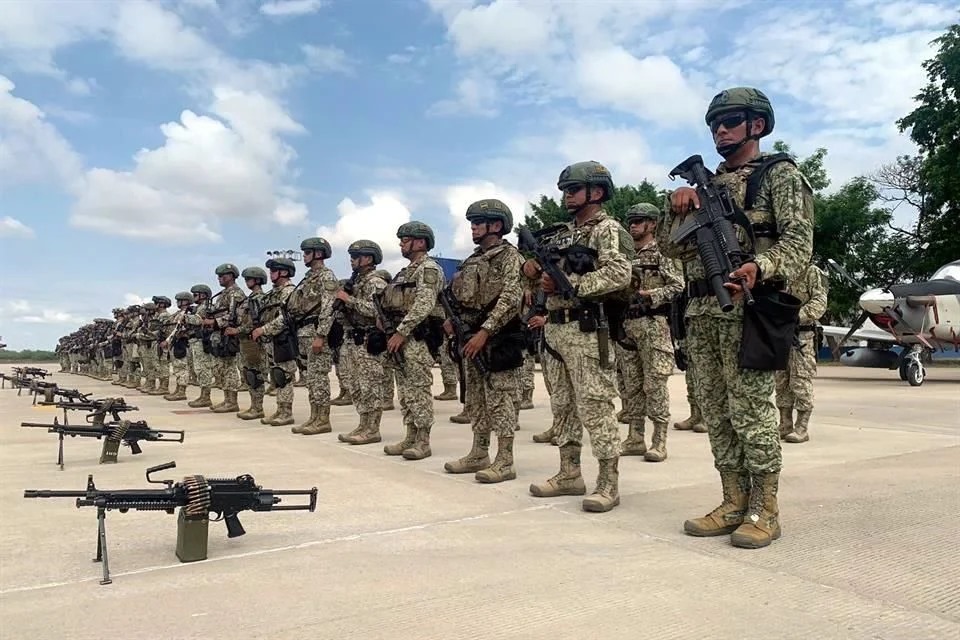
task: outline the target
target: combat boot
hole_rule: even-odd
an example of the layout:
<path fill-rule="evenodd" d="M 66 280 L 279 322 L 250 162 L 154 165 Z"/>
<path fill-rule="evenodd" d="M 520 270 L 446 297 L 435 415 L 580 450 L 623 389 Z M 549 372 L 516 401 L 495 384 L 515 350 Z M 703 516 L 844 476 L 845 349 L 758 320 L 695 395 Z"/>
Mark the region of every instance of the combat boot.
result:
<path fill-rule="evenodd" d="M 497 454 L 493 463 L 490 467 L 479 471 L 475 474 L 475 478 L 478 482 L 485 483 L 496 483 L 516 479 L 517 475 L 514 465 L 513 447 L 514 443 L 514 435 L 498 436 L 498 447 Z"/>
<path fill-rule="evenodd" d="M 341 388 L 338 396 L 331 400 L 330 404 L 334 406 L 347 406 L 352 404 L 352 398 L 350 394 L 345 388 Z"/>
<path fill-rule="evenodd" d="M 434 399 L 443 401 L 452 400 L 457 400 L 459 397 L 457 389 L 457 385 L 453 384 L 444 384 L 444 391 L 440 394 L 434 396 Z"/>
<path fill-rule="evenodd" d="M 618 487 L 618 465 L 619 457 L 600 459 L 597 481 L 594 492 L 582 501 L 582 510 L 590 512 L 607 512 L 620 504 L 620 499 Z"/>
<path fill-rule="evenodd" d="M 626 416 L 626 409 L 622 408 L 617 414 L 617 422 L 625 424 L 629 424 L 629 420 Z"/>
<path fill-rule="evenodd" d="M 413 445 L 415 440 L 414 428 L 405 425 L 406 433 L 403 440 L 395 444 L 384 445 L 384 453 L 388 455 L 400 455 L 407 449 Z"/>
<path fill-rule="evenodd" d="M 580 463 L 581 445 L 567 444 L 560 447 L 560 469 L 558 473 L 544 482 L 530 485 L 529 492 L 536 497 L 554 497 L 566 495 L 584 495 L 587 491 L 581 474 Z"/>
<path fill-rule="evenodd" d="M 251 405 L 247 410 L 237 413 L 237 417 L 243 420 L 251 420 L 264 417 L 263 404 L 263 400 L 264 396 L 262 391 L 250 391 Z"/>
<path fill-rule="evenodd" d="M 543 432 L 532 436 L 532 440 L 537 443 L 549 443 L 559 434 L 559 430 L 555 422 L 550 428 Z"/>
<path fill-rule="evenodd" d="M 730 534 L 742 524 L 747 507 L 749 484 L 749 477 L 746 472 L 730 471 L 720 471 L 720 475 L 723 493 L 723 502 L 706 516 L 685 521 L 684 526 L 685 533 L 692 536 L 706 537 Z"/>
<path fill-rule="evenodd" d="M 157 379 L 153 378 L 145 379 L 143 384 L 139 390 L 143 393 L 150 395 L 157 390 Z"/>
<path fill-rule="evenodd" d="M 644 420 L 642 419 L 638 422 L 630 425 L 628 432 L 628 436 L 621 444 L 621 456 L 641 456 L 647 453 L 645 441 L 645 429 Z"/>
<path fill-rule="evenodd" d="M 295 422 L 292 412 L 292 402 L 286 402 L 282 403 L 278 403 L 278 410 L 276 416 L 268 423 L 273 426 L 283 426 L 291 424 Z"/>
<path fill-rule="evenodd" d="M 459 424 L 471 424 L 472 420 L 471 416 L 467 412 L 465 405 L 463 409 L 459 415 L 452 416 L 449 418 L 451 422 Z"/>
<path fill-rule="evenodd" d="M 654 422 L 654 430 L 651 447 L 644 455 L 644 460 L 650 462 L 661 462 L 667 458 L 667 451 L 666 447 L 668 422 Z"/>
<path fill-rule="evenodd" d="M 183 385 L 178 384 L 175 391 L 172 394 L 164 395 L 163 398 L 168 401 L 178 401 L 187 399 L 186 393 L 187 387 Z"/>
<path fill-rule="evenodd" d="M 392 398 L 389 398 L 382 401 L 381 410 L 384 411 L 390 411 L 395 410 L 394 402 Z"/>
<path fill-rule="evenodd" d="M 430 445 L 430 428 L 417 428 L 414 437 L 414 443 L 408 448 L 403 450 L 402 454 L 405 459 L 412 460 L 420 460 L 432 456 L 432 451 Z"/>
<path fill-rule="evenodd" d="M 449 473 L 458 474 L 476 472 L 485 469 L 490 466 L 489 450 L 490 442 L 490 433 L 481 433 L 474 430 L 472 447 L 466 456 L 462 457 L 455 461 L 444 463 L 444 469 Z"/>
<path fill-rule="evenodd" d="M 317 419 L 312 423 L 301 430 L 301 435 L 312 435 L 328 433 L 332 433 L 332 426 L 329 419 L 330 405 L 317 405 Z"/>
<path fill-rule="evenodd" d="M 274 413 L 269 416 L 262 417 L 260 420 L 261 424 L 268 425 L 280 415 L 280 407 L 278 403 Z"/>
<path fill-rule="evenodd" d="M 213 406 L 210 397 L 211 387 L 201 387 L 199 397 L 193 401 L 187 402 L 188 406 L 195 408 L 208 407 Z"/>
<path fill-rule="evenodd" d="M 319 416 L 318 406 L 311 403 L 310 407 L 311 411 L 310 416 L 306 421 L 298 426 L 291 427 L 291 433 L 301 433 L 316 422 Z"/>
<path fill-rule="evenodd" d="M 793 431 L 785 436 L 785 441 L 789 443 L 802 443 L 809 440 L 808 427 L 808 422 L 812 411 L 798 411 Z"/>
<path fill-rule="evenodd" d="M 787 435 L 793 432 L 794 428 L 793 417 L 793 411 L 792 407 L 780 407 L 779 410 L 780 415 L 779 432 L 781 439 L 786 439 Z"/>
<path fill-rule="evenodd" d="M 165 395 L 169 393 L 169 378 L 160 378 L 159 383 L 156 389 L 150 391 L 149 395 Z"/>
<path fill-rule="evenodd" d="M 675 422 L 673 426 L 677 430 L 693 430 L 699 432 L 706 432 L 705 428 L 701 431 L 697 431 L 697 428 L 703 426 L 703 421 L 699 406 L 695 404 L 690 404 L 690 417 L 680 422 Z"/>
<path fill-rule="evenodd" d="M 211 411 L 215 413 L 234 413 L 239 411 L 238 400 L 238 391 L 234 390 L 224 390 L 224 402 L 216 406 L 211 408 Z"/>
<path fill-rule="evenodd" d="M 360 432 L 351 436 L 346 436 L 347 440 L 342 440 L 353 445 L 361 445 L 380 442 L 382 439 L 379 429 L 379 420 L 380 416 L 376 413 L 361 414 L 360 421 Z"/>
<path fill-rule="evenodd" d="M 743 523 L 731 534 L 731 545 L 738 547 L 755 549 L 765 547 L 781 536 L 781 530 L 779 522 L 779 511 L 777 498 L 779 477 L 779 473 L 761 473 L 752 475 L 748 510 L 744 516 Z"/>

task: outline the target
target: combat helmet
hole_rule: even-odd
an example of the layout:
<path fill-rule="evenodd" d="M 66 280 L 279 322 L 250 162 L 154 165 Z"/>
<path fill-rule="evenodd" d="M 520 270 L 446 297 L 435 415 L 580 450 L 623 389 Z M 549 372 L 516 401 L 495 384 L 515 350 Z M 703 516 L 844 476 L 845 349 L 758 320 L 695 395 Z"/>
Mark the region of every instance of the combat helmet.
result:
<path fill-rule="evenodd" d="M 374 271 L 374 275 L 379 278 L 389 283 L 392 279 L 392 276 L 390 272 L 384 269 L 379 269 Z"/>
<path fill-rule="evenodd" d="M 656 220 L 660 217 L 660 212 L 656 205 L 644 202 L 632 205 L 626 212 L 626 221 L 628 225 L 633 221 Z"/>
<path fill-rule="evenodd" d="M 428 251 L 432 249 L 435 245 L 434 233 L 430 226 L 423 222 L 417 221 L 410 221 L 400 226 L 397 231 L 397 238 L 409 237 L 422 239 L 426 239 L 426 246 Z"/>
<path fill-rule="evenodd" d="M 374 265 L 381 263 L 383 258 L 381 248 L 377 243 L 370 240 L 365 240 L 361 239 L 356 241 L 349 245 L 348 250 L 348 254 L 352 257 L 355 255 L 365 256 L 372 256 Z"/>
<path fill-rule="evenodd" d="M 332 251 L 330 244 L 324 238 L 318 237 L 311 237 L 303 240 L 300 245 L 301 252 L 309 250 L 319 254 L 322 259 L 330 258 Z"/>
<path fill-rule="evenodd" d="M 193 303 L 194 301 L 194 295 L 189 292 L 182 291 L 175 294 L 175 299 L 178 303 L 182 301 Z"/>
<path fill-rule="evenodd" d="M 604 187 L 604 195 L 599 202 L 610 200 L 613 196 L 615 189 L 611 174 L 605 166 L 595 161 L 584 161 L 567 166 L 560 174 L 557 185 L 558 190 L 563 190 L 571 186 L 582 184 Z"/>
<path fill-rule="evenodd" d="M 240 273 L 239 269 L 234 265 L 230 263 L 225 263 L 220 265 L 216 268 L 215 273 L 218 277 L 227 274 L 232 274 L 235 278 L 239 277 Z"/>
<path fill-rule="evenodd" d="M 709 105 L 705 115 L 705 121 L 708 126 L 718 115 L 732 111 L 746 111 L 748 116 L 748 124 L 751 115 L 761 115 L 764 119 L 764 128 L 758 137 L 764 137 L 773 131 L 775 123 L 775 115 L 771 102 L 763 92 L 755 88 L 747 87 L 734 87 L 722 91 L 715 95 Z"/>
<path fill-rule="evenodd" d="M 472 203 L 467 208 L 465 216 L 467 220 L 472 222 L 476 220 L 498 220 L 502 222 L 503 226 L 503 235 L 508 234 L 512 230 L 513 224 L 513 218 L 512 213 L 508 206 L 500 200 L 496 199 L 483 199 Z"/>
<path fill-rule="evenodd" d="M 268 275 L 264 269 L 255 266 L 253 267 L 248 267 L 243 270 L 241 275 L 245 279 L 253 279 L 258 281 L 261 285 L 265 285 L 269 279 Z"/>
<path fill-rule="evenodd" d="M 190 291 L 195 295 L 200 294 L 205 294 L 208 298 L 212 296 L 212 291 L 208 285 L 204 284 L 198 284 L 191 287 Z"/>
<path fill-rule="evenodd" d="M 142 311 L 149 312 L 155 312 L 158 308 L 155 302 L 147 302 L 142 305 Z"/>
<path fill-rule="evenodd" d="M 171 306 L 172 302 L 168 297 L 164 296 L 153 296 L 152 301 L 158 305 L 162 304 L 166 304 L 167 307 Z"/>
<path fill-rule="evenodd" d="M 296 268 L 294 263 L 291 259 L 285 258 L 274 258 L 267 260 L 265 265 L 268 270 L 287 270 L 289 278 L 293 278 L 296 273 Z"/>

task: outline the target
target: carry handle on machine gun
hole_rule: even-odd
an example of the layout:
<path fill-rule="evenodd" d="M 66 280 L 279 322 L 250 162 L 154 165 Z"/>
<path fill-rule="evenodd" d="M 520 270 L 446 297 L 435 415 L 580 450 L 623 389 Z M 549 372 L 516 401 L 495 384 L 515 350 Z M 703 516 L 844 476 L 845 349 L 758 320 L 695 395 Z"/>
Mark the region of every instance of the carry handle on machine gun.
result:
<path fill-rule="evenodd" d="M 463 348 L 472 336 L 467 327 L 455 309 L 457 302 L 449 285 L 440 291 L 438 299 L 447 317 L 453 328 L 453 333 L 449 341 L 449 351 L 451 357 L 458 367 L 459 373 L 459 400 L 461 404 L 465 403 L 466 379 Z M 489 374 L 486 364 L 480 354 L 474 356 L 470 360 L 482 377 L 487 378 Z"/>
<path fill-rule="evenodd" d="M 701 156 L 693 155 L 675 167 L 668 175 L 672 181 L 679 175 L 695 188 L 700 202 L 700 208 L 692 212 L 693 217 L 678 228 L 671 237 L 671 243 L 680 244 L 694 236 L 707 281 L 723 312 L 730 312 L 734 305 L 729 291 L 723 284 L 735 282 L 741 286 L 746 305 L 754 305 L 754 300 L 744 278 L 733 280 L 728 275 L 746 263 L 754 261 L 755 256 L 741 249 L 732 223 L 734 219 L 751 234 L 752 228 L 745 215 L 736 208 L 725 188 L 717 186 L 712 179 L 713 175 L 705 168 Z"/>
<path fill-rule="evenodd" d="M 396 333 L 396 325 L 392 322 L 382 306 L 382 292 L 381 294 L 372 296 L 372 301 L 376 310 L 380 325 L 388 339 Z M 398 368 L 403 369 L 405 365 L 405 359 L 401 351 L 391 352 L 387 352 Z"/>
<path fill-rule="evenodd" d="M 85 491 L 24 490 L 24 498 L 76 498 L 76 508 L 92 506 L 98 509 L 98 532 L 96 557 L 93 561 L 103 563 L 102 585 L 110 584 L 105 525 L 105 515 L 107 510 L 119 510 L 122 514 L 129 510 L 162 511 L 172 514 L 178 506 L 176 555 L 182 563 L 207 559 L 207 549 L 209 514 L 213 513 L 226 524 L 228 539 L 246 534 L 237 515 L 242 511 L 288 511 L 299 510 L 316 511 L 317 487 L 306 490 L 265 490 L 248 474 L 232 477 L 208 478 L 201 475 L 186 476 L 181 482 L 151 479 L 151 474 L 177 467 L 174 461 L 146 469 L 147 483 L 164 484 L 164 489 L 151 489 L 97 490 L 91 473 Z M 297 496 L 309 496 L 309 504 L 276 506 L 282 501 L 281 496 Z"/>
<path fill-rule="evenodd" d="M 58 424 L 56 417 L 53 424 L 26 422 L 21 422 L 21 427 L 30 428 L 46 428 L 49 433 L 58 433 L 58 456 L 57 463 L 62 471 L 64 467 L 63 446 L 64 436 L 78 437 L 91 437 L 104 440 L 98 464 L 117 463 L 119 447 L 123 444 L 130 447 L 132 455 L 143 453 L 138 441 L 161 442 L 184 442 L 185 432 L 181 430 L 165 430 L 151 429 L 145 421 L 132 422 L 124 420 L 87 427 Z M 167 437 L 175 434 L 177 438 Z"/>

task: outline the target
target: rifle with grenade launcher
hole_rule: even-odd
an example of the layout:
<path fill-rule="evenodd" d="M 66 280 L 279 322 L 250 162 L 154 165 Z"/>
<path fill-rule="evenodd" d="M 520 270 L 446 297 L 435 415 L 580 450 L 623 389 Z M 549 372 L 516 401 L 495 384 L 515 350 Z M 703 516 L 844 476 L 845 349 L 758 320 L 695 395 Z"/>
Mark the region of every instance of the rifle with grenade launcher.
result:
<path fill-rule="evenodd" d="M 396 334 L 396 325 L 392 322 L 382 306 L 382 293 L 372 296 L 372 301 L 377 313 L 381 328 L 384 332 L 388 341 L 390 337 Z M 394 362 L 399 369 L 404 369 L 405 365 L 405 359 L 401 351 L 393 352 L 387 351 L 388 355 Z"/>
<path fill-rule="evenodd" d="M 465 371 L 463 349 L 473 334 L 457 312 L 455 308 L 458 303 L 452 292 L 451 286 L 447 286 L 439 293 L 438 300 L 453 328 L 453 334 L 449 340 L 449 354 L 452 360 L 457 364 L 459 372 L 459 403 L 465 403 L 466 376 Z M 480 353 L 469 359 L 481 376 L 488 379 L 489 371 Z"/>
<path fill-rule="evenodd" d="M 207 559 L 209 513 L 214 513 L 217 517 L 213 521 L 224 520 L 228 539 L 246 534 L 237 515 L 242 511 L 286 511 L 301 510 L 316 511 L 317 487 L 306 490 L 265 490 L 248 474 L 231 477 L 208 478 L 201 475 L 186 476 L 181 482 L 153 480 L 151 474 L 177 467 L 174 461 L 146 469 L 146 482 L 166 485 L 163 489 L 148 489 L 98 490 L 90 474 L 85 491 L 24 490 L 24 498 L 76 498 L 76 508 L 94 506 L 98 511 L 98 526 L 97 549 L 95 561 L 104 563 L 101 585 L 111 584 L 108 560 L 105 526 L 106 510 L 117 510 L 124 513 L 130 510 L 161 511 L 172 514 L 178 506 L 176 556 L 182 563 Z M 309 504 L 276 506 L 282 501 L 280 496 L 309 495 Z"/>

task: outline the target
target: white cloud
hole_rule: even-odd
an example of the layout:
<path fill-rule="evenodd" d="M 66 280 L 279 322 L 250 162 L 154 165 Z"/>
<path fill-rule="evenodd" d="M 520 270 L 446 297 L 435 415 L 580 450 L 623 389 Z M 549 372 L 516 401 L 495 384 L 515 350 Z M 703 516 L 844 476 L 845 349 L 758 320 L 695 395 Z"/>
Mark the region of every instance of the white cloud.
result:
<path fill-rule="evenodd" d="M 474 115 L 486 117 L 493 117 L 499 114 L 496 105 L 498 92 L 496 83 L 488 78 L 478 75 L 462 77 L 457 84 L 455 98 L 438 101 L 429 108 L 427 114 L 437 116 L 464 115 Z"/>
<path fill-rule="evenodd" d="M 316 234 L 327 239 L 335 253 L 345 253 L 350 243 L 361 239 L 372 240 L 379 245 L 384 257 L 383 267 L 393 272 L 403 264 L 396 230 L 403 224 L 411 220 L 411 213 L 398 195 L 387 192 L 369 192 L 369 204 L 363 205 L 356 203 L 350 198 L 344 198 L 337 206 L 338 218 L 333 226 L 321 225 Z"/>
<path fill-rule="evenodd" d="M 0 221 L 0 237 L 16 237 L 31 238 L 35 236 L 34 230 L 15 218 L 9 216 L 5 216 Z"/>
<path fill-rule="evenodd" d="M 311 70 L 321 73 L 331 72 L 336 73 L 349 74 L 353 72 L 353 64 L 344 50 L 332 45 L 302 45 L 301 49 L 305 56 L 307 65 Z"/>
<path fill-rule="evenodd" d="M 483 199 L 495 198 L 501 200 L 510 208 L 515 224 L 522 223 L 526 210 L 527 198 L 520 192 L 503 188 L 489 181 L 479 181 L 470 183 L 451 186 L 446 189 L 445 198 L 446 204 L 455 229 L 453 240 L 453 249 L 460 253 L 469 253 L 474 249 L 475 245 L 472 239 L 471 226 L 465 215 L 468 206 L 474 202 Z M 512 231 L 506 237 L 515 243 L 515 235 Z"/>
<path fill-rule="evenodd" d="M 274 17 L 284 16 L 298 16 L 307 15 L 316 12 L 325 5 L 324 0 L 274 0 L 260 5 L 260 12 L 266 15 Z"/>
<path fill-rule="evenodd" d="M 307 206 L 302 203 L 292 201 L 285 199 L 281 199 L 273 213 L 273 217 L 275 221 L 284 226 L 289 226 L 301 224 L 307 221 L 308 213 Z"/>
<path fill-rule="evenodd" d="M 27 324 L 79 324 L 83 322 L 82 318 L 75 314 L 65 311 L 41 306 L 41 309 L 26 300 L 20 299 L 7 302 L 0 306 L 0 317 L 12 324 L 22 323 Z"/>
<path fill-rule="evenodd" d="M 124 294 L 123 298 L 124 298 L 123 306 L 137 305 L 141 305 L 146 303 L 152 301 L 152 297 L 144 297 L 137 294 L 128 292 Z"/>

